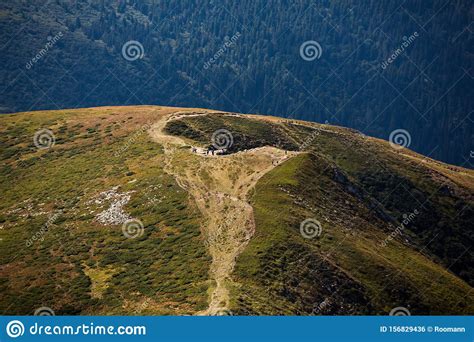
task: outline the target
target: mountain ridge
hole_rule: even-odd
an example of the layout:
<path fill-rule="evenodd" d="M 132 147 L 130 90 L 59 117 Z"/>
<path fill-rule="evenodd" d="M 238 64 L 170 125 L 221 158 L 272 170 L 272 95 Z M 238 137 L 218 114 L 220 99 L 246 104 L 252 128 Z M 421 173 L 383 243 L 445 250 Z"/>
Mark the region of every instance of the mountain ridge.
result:
<path fill-rule="evenodd" d="M 2 164 L 0 186 L 5 198 L 0 208 L 2 252 L 0 256 L 1 310 L 26 315 L 39 306 L 50 306 L 59 314 L 344 314 L 385 314 L 397 306 L 404 306 L 414 314 L 469 314 L 474 309 L 473 285 L 472 230 L 474 171 L 444 164 L 408 150 L 395 148 L 385 141 L 367 137 L 351 129 L 268 116 L 244 115 L 197 108 L 178 108 L 155 106 L 124 106 L 10 114 L 1 117 Z M 52 133 L 50 146 L 34 146 L 35 132 L 46 129 Z M 97 220 L 106 211 L 123 220 L 110 223 Z M 213 137 L 216 131 L 230 133 L 226 140 Z M 213 154 L 215 143 L 225 154 Z M 129 219 L 138 220 L 134 226 L 126 226 Z"/>

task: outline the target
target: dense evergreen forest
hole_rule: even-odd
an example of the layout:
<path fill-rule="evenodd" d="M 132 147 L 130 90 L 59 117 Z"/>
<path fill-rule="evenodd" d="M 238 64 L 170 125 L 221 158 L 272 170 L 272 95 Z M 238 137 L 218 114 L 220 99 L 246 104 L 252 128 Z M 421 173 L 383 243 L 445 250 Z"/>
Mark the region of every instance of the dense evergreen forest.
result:
<path fill-rule="evenodd" d="M 270 114 L 351 127 L 370 135 L 386 139 L 394 129 L 406 129 L 412 138 L 410 148 L 436 159 L 469 167 L 474 160 L 472 143 L 474 131 L 473 126 L 473 3 L 465 0 L 417 0 L 265 1 L 243 0 L 198 1 L 182 0 L 58 0 L 44 1 L 8 0 L 0 3 L 1 80 L 0 112 L 7 112 L 109 105 L 151 104 L 213 108 L 236 112 Z M 300 48 L 306 41 L 316 41 L 321 48 L 313 61 L 301 57 Z M 124 58 L 124 44 L 130 41 L 138 42 L 138 58 Z"/>

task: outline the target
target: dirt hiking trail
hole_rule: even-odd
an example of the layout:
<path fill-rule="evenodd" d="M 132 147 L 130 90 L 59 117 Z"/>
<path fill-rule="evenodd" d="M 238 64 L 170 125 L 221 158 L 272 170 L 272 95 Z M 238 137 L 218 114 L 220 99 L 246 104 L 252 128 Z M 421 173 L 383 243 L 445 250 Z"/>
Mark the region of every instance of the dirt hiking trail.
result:
<path fill-rule="evenodd" d="M 198 114 L 178 112 L 164 115 L 150 128 L 149 133 L 155 141 L 163 146 L 165 157 L 165 171 L 174 176 L 179 186 L 190 193 L 199 209 L 205 218 L 205 222 L 201 229 L 208 249 L 212 258 L 210 273 L 211 277 L 215 282 L 215 286 L 211 290 L 209 307 L 198 314 L 205 315 L 218 315 L 229 314 L 229 292 L 227 284 L 231 282 L 230 276 L 233 270 L 237 256 L 243 250 L 254 233 L 255 227 L 253 209 L 248 202 L 250 192 L 261 177 L 280 163 L 295 155 L 297 152 L 288 152 L 272 147 L 263 147 L 223 156 L 206 156 L 192 153 L 190 148 L 182 148 L 190 145 L 184 139 L 177 136 L 168 135 L 164 130 L 167 122 L 186 116 L 213 115 L 212 112 Z"/>

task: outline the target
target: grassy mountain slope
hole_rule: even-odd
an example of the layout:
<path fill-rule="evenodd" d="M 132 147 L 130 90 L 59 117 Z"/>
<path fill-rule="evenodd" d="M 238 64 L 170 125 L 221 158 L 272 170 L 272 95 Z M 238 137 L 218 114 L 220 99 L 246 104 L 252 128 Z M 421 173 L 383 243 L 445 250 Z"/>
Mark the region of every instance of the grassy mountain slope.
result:
<path fill-rule="evenodd" d="M 222 127 L 234 133 L 234 149 L 251 148 L 268 145 L 294 150 L 304 147 L 306 152 L 275 168 L 259 181 L 251 201 L 255 211 L 256 232 L 248 246 L 239 257 L 233 277 L 235 285 L 231 310 L 241 314 L 361 314 L 388 313 L 392 307 L 404 306 L 419 314 L 441 314 L 468 313 L 473 311 L 473 268 L 472 191 L 474 178 L 471 171 L 436 162 L 407 150 L 399 151 L 392 148 L 386 142 L 366 137 L 356 132 L 341 128 L 275 119 L 258 120 L 233 116 L 187 118 L 170 124 L 167 129 L 204 143 L 208 142 L 213 131 Z M 322 222 L 323 232 L 320 238 L 308 240 L 302 237 L 299 231 L 300 223 L 309 217 Z M 401 234 L 388 238 L 403 222 L 409 216 Z"/>
<path fill-rule="evenodd" d="M 150 108 L 102 108 L 98 109 L 26 113 L 2 116 L 1 134 L 2 162 L 0 187 L 2 195 L 1 207 L 0 292 L 0 311 L 4 314 L 32 314 L 37 307 L 49 306 L 58 314 L 192 314 L 207 307 L 209 257 L 200 234 L 200 214 L 171 176 L 163 171 L 163 152 L 160 146 L 152 142 L 144 129 L 160 115 L 160 111 Z M 130 193 L 130 200 L 123 209 L 132 217 L 141 219 L 145 228 L 143 235 L 134 239 L 126 238 L 122 232 L 121 224 L 102 224 L 95 219 L 97 214 L 107 209 L 111 201 L 96 202 L 102 192 L 108 191 L 118 186 L 117 193 Z M 50 150 L 39 150 L 34 147 L 32 138 L 35 131 L 48 126 L 56 135 L 56 144 Z M 36 237 L 30 247 L 26 244 Z"/>
<path fill-rule="evenodd" d="M 387 236 L 386 224 L 366 206 L 334 180 L 333 170 L 323 158 L 312 155 L 302 155 L 273 170 L 258 186 L 252 201 L 254 205 L 257 225 L 257 232 L 249 246 L 241 255 L 236 269 L 235 276 L 239 285 L 235 290 L 234 310 L 239 313 L 275 314 L 284 313 L 315 314 L 373 314 L 388 313 L 392 308 L 400 306 L 407 307 L 414 314 L 441 314 L 468 313 L 474 310 L 470 286 L 423 254 L 400 241 L 394 240 L 386 246 L 379 245 Z M 320 238 L 309 240 L 300 235 L 299 225 L 305 218 L 318 218 L 324 228 Z"/>
<path fill-rule="evenodd" d="M 197 109 L 140 106 L 136 107 L 104 107 L 87 109 L 20 113 L 0 117 L 1 168 L 0 173 L 0 313 L 5 314 L 32 314 L 38 307 L 49 306 L 58 314 L 218 314 L 227 310 L 240 314 L 385 314 L 395 307 L 404 306 L 414 314 L 466 314 L 474 312 L 474 270 L 472 246 L 474 233 L 472 228 L 474 176 L 472 171 L 434 161 L 407 150 L 392 149 L 387 142 L 366 137 L 355 131 L 338 127 L 252 115 L 247 116 Z M 213 131 L 225 129 L 232 133 L 233 143 L 224 156 L 206 156 L 192 153 L 190 147 L 209 147 Z M 32 140 L 36 131 L 49 128 L 55 136 L 55 145 L 47 149 L 37 149 Z M 323 228 L 319 236 L 307 239 L 300 233 L 300 224 L 306 219 L 318 220 Z M 139 219 L 143 224 L 142 234 L 130 239 L 122 230 L 124 218 Z"/>

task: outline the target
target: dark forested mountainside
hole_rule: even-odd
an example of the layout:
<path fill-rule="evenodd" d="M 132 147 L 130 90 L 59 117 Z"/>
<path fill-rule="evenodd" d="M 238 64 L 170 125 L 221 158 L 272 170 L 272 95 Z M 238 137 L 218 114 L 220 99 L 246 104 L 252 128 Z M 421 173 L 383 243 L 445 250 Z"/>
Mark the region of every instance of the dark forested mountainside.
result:
<path fill-rule="evenodd" d="M 403 129 L 409 132 L 410 148 L 434 158 L 472 168 L 473 119 L 472 115 L 473 71 L 472 2 L 443 0 L 425 1 L 350 0 L 338 1 L 233 1 L 133 0 L 107 1 L 77 0 L 31 1 L 7 0 L 0 3 L 0 43 L 2 47 L 0 112 L 81 107 L 103 105 L 154 104 L 213 108 L 237 112 L 271 114 L 352 127 L 367 134 L 387 139 L 394 129 Z M 302 58 L 300 48 L 306 41 L 316 41 L 320 47 L 317 58 Z M 136 50 L 123 50 L 131 40 Z"/>

